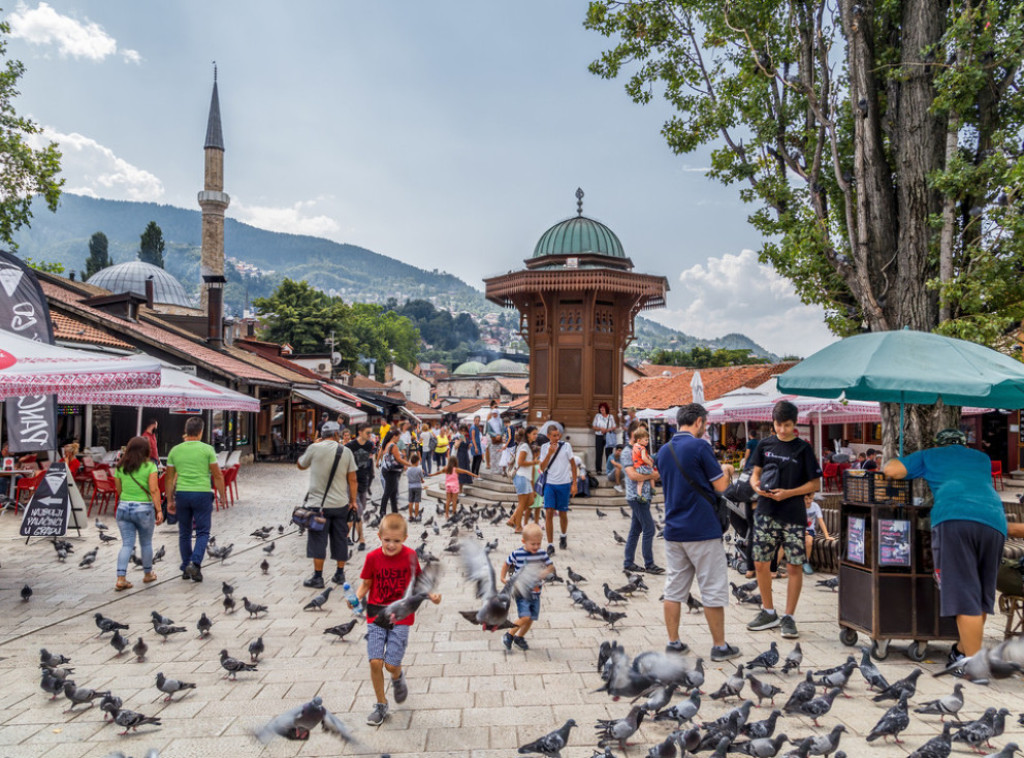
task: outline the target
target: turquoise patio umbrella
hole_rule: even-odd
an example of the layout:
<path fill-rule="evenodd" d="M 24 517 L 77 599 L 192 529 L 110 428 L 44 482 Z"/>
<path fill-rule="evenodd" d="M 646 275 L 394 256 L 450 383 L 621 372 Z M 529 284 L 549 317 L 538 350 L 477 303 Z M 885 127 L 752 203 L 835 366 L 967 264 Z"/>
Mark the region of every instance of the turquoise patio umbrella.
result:
<path fill-rule="evenodd" d="M 1017 409 L 1024 408 L 1024 364 L 989 348 L 970 342 L 906 328 L 902 330 L 861 334 L 841 340 L 808 357 L 778 378 L 778 389 L 783 392 L 829 398 L 844 397 L 855 400 L 867 400 L 900 404 L 899 455 L 903 455 L 903 420 L 905 403 L 934 405 L 940 398 L 945 405 Z"/>

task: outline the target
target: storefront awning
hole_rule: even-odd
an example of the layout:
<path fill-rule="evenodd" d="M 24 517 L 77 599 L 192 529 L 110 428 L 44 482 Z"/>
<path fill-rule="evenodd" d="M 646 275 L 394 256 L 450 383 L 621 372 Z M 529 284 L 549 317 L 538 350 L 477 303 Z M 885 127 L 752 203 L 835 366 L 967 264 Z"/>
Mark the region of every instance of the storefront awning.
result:
<path fill-rule="evenodd" d="M 351 423 L 363 423 L 369 418 L 365 412 L 343 402 L 339 399 L 319 390 L 305 389 L 295 389 L 294 394 L 319 407 L 347 416 Z"/>

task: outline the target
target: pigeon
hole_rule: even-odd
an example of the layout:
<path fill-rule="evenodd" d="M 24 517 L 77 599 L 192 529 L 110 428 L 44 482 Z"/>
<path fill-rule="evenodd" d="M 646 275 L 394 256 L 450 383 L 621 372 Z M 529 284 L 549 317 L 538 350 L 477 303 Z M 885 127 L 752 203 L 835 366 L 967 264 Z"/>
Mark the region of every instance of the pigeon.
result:
<path fill-rule="evenodd" d="M 321 610 L 324 604 L 326 603 L 333 588 L 331 587 L 327 587 L 320 593 L 307 603 L 303 608 L 303 610 Z"/>
<path fill-rule="evenodd" d="M 782 714 L 782 710 L 774 709 L 765 720 L 744 723 L 741 728 L 741 733 L 751 739 L 755 739 L 771 737 L 774 733 L 778 719 Z"/>
<path fill-rule="evenodd" d="M 684 671 L 679 680 L 680 685 L 684 691 L 692 691 L 701 692 L 700 688 L 705 681 L 704 662 L 703 658 L 697 658 L 693 669 Z"/>
<path fill-rule="evenodd" d="M 201 616 L 196 625 L 197 629 L 200 633 L 200 639 L 209 636 L 212 626 L 212 622 L 204 612 Z"/>
<path fill-rule="evenodd" d="M 91 708 L 92 700 L 110 694 L 110 691 L 98 691 L 87 688 L 80 688 L 71 680 L 64 681 L 63 691 L 66 698 L 72 702 L 71 706 L 63 712 L 71 712 L 77 704 L 88 703 Z"/>
<path fill-rule="evenodd" d="M 598 746 L 603 747 L 609 742 L 617 741 L 620 749 L 625 750 L 627 739 L 637 731 L 644 717 L 645 713 L 641 706 L 633 706 L 625 718 L 614 720 L 599 719 L 595 726 L 599 740 Z"/>
<path fill-rule="evenodd" d="M 57 696 L 62 693 L 66 682 L 75 683 L 71 680 L 63 680 L 53 675 L 51 671 L 43 669 L 40 686 L 43 690 L 51 695 L 50 700 L 56 699 Z"/>
<path fill-rule="evenodd" d="M 827 714 L 831 709 L 835 698 L 841 693 L 841 689 L 837 687 L 829 691 L 826 695 L 820 696 L 801 704 L 796 708 L 797 712 L 811 717 L 816 727 L 821 727 L 817 720 Z"/>
<path fill-rule="evenodd" d="M 893 683 L 881 691 L 879 694 L 872 698 L 874 702 L 880 702 L 887 699 L 898 699 L 903 692 L 906 692 L 908 699 L 914 696 L 916 692 L 916 683 L 923 670 L 919 668 L 915 668 L 907 677 Z"/>
<path fill-rule="evenodd" d="M 741 663 L 737 668 L 735 673 L 724 682 L 717 692 L 710 694 L 711 699 L 724 699 L 730 697 L 739 697 L 741 691 L 745 683 L 744 672 L 744 667 Z"/>
<path fill-rule="evenodd" d="M 676 758 L 678 749 L 676 739 L 673 734 L 669 734 L 664 741 L 650 748 L 647 754 L 647 758 Z M 607 756 L 614 758 L 614 753 L 611 752 L 610 746 L 606 746 L 601 753 L 595 752 L 594 755 L 598 758 L 604 758 Z"/>
<path fill-rule="evenodd" d="M 261 635 L 249 645 L 248 649 L 252 662 L 258 662 L 259 656 L 263 654 L 265 648 L 262 637 Z"/>
<path fill-rule="evenodd" d="M 599 609 L 602 619 L 614 629 L 614 624 L 628 616 L 625 612 L 610 612 L 607 608 L 601 607 Z"/>
<path fill-rule="evenodd" d="M 952 740 L 964 742 L 980 753 L 979 745 L 989 741 L 994 734 L 994 724 L 998 710 L 990 706 L 979 719 L 965 724 L 953 735 Z"/>
<path fill-rule="evenodd" d="M 788 739 L 787 735 L 781 733 L 773 738 L 759 738 L 744 742 L 734 742 L 728 747 L 728 752 L 737 752 L 752 756 L 755 758 L 772 758 L 778 753 L 782 746 Z"/>
<path fill-rule="evenodd" d="M 101 532 L 103 532 L 109 529 L 109 527 L 100 521 L 97 516 L 94 524 L 97 529 Z"/>
<path fill-rule="evenodd" d="M 149 724 L 157 726 L 161 726 L 161 720 L 156 717 L 146 716 L 140 713 L 125 709 L 120 709 L 114 713 L 114 721 L 120 726 L 124 727 L 124 731 L 120 733 L 122 736 L 127 735 L 130 730 L 135 731 L 139 727 Z"/>
<path fill-rule="evenodd" d="M 595 513 L 598 517 L 600 519 L 607 517 L 607 513 L 603 512 L 599 509 L 595 508 Z"/>
<path fill-rule="evenodd" d="M 656 685 L 678 684 L 687 670 L 687 664 L 681 656 L 659 652 L 648 652 L 640 654 L 632 662 L 621 646 L 615 642 L 602 643 L 599 659 L 601 666 L 601 675 L 606 684 L 597 691 L 606 691 L 614 697 L 635 697 L 648 694 L 649 689 Z"/>
<path fill-rule="evenodd" d="M 753 705 L 753 701 L 749 700 L 745 700 L 742 704 L 725 713 L 713 722 L 707 722 L 701 725 L 711 732 L 721 732 L 723 729 L 731 732 L 733 739 L 737 735 L 749 719 L 749 715 Z M 715 744 L 714 740 L 710 740 L 709 744 Z"/>
<path fill-rule="evenodd" d="M 940 720 L 944 722 L 945 716 L 949 715 L 954 718 L 957 718 L 957 714 L 962 708 L 964 704 L 963 691 L 964 687 L 962 683 L 957 683 L 954 687 L 953 692 L 949 694 L 923 704 L 919 707 L 915 709 L 914 713 L 925 714 L 936 714 L 940 715 Z"/>
<path fill-rule="evenodd" d="M 148 651 L 148 646 L 144 641 L 142 637 L 140 636 L 132 648 L 133 653 L 136 657 L 136 662 L 143 662 Z"/>
<path fill-rule="evenodd" d="M 620 506 L 619 511 L 620 509 L 620 514 L 623 518 L 630 519 L 632 518 L 631 514 L 630 514 L 626 511 L 624 507 Z"/>
<path fill-rule="evenodd" d="M 818 735 L 811 737 L 811 746 L 809 751 L 809 755 L 814 756 L 822 755 L 827 756 L 836 751 L 840 741 L 841 735 L 846 731 L 846 727 L 841 724 L 834 727 L 828 734 L 822 735 Z"/>
<path fill-rule="evenodd" d="M 257 617 L 259 613 L 268 611 L 268 607 L 250 602 L 247 597 L 243 597 L 242 599 L 246 611 L 250 614 L 250 618 Z"/>
<path fill-rule="evenodd" d="M 98 554 L 98 547 L 83 555 L 82 559 L 79 564 L 79 568 L 89 568 L 95 561 Z"/>
<path fill-rule="evenodd" d="M 105 617 L 100 613 L 96 613 L 94 616 L 96 626 L 100 629 L 100 633 L 96 636 L 98 637 L 105 633 L 123 629 L 127 630 L 130 626 Z"/>
<path fill-rule="evenodd" d="M 909 726 L 909 716 L 907 708 L 907 701 L 910 695 L 904 691 L 899 696 L 897 704 L 890 707 L 872 729 L 865 739 L 870 742 L 881 736 L 887 742 L 888 736 L 893 736 L 897 743 L 902 742 L 897 735 Z"/>
<path fill-rule="evenodd" d="M 795 669 L 799 674 L 803 658 L 801 646 L 798 641 L 793 650 L 787 654 L 780 673 L 788 673 Z"/>
<path fill-rule="evenodd" d="M 223 606 L 226 614 L 232 614 L 235 610 L 236 604 L 234 598 L 230 595 L 225 595 L 223 601 Z"/>
<path fill-rule="evenodd" d="M 808 758 L 815 737 L 808 737 L 796 743 L 796 748 L 785 754 L 784 758 Z M 844 751 L 840 751 L 835 754 L 835 758 L 846 758 Z"/>
<path fill-rule="evenodd" d="M 858 664 L 853 661 L 849 661 L 837 670 L 822 674 L 817 675 L 817 684 L 823 687 L 827 690 L 836 687 L 844 690 Z"/>
<path fill-rule="evenodd" d="M 259 565 L 261 571 L 264 575 L 268 574 L 269 569 L 270 565 L 268 560 L 265 557 Z"/>
<path fill-rule="evenodd" d="M 949 723 L 944 723 L 942 734 L 932 738 L 923 745 L 910 754 L 909 758 L 946 758 L 950 755 L 952 746 L 950 734 L 953 724 Z M 1006 758 L 1012 758 L 1012 752 L 1007 754 Z"/>
<path fill-rule="evenodd" d="M 816 582 L 816 585 L 825 589 L 828 589 L 832 591 L 836 591 L 839 585 L 839 580 L 838 576 L 836 576 L 826 580 L 820 580 Z"/>
<path fill-rule="evenodd" d="M 654 721 L 676 721 L 677 728 L 687 721 L 691 721 L 698 712 L 701 704 L 700 695 L 695 689 L 687 699 L 669 708 L 659 711 L 653 718 Z"/>
<path fill-rule="evenodd" d="M 106 543 L 118 541 L 118 538 L 104 533 L 100 533 L 99 538 L 101 542 Z"/>
<path fill-rule="evenodd" d="M 246 663 L 230 657 L 226 649 L 220 651 L 220 666 L 229 673 L 222 678 L 229 678 L 235 681 L 237 673 L 258 670 L 257 665 L 250 663 Z"/>
<path fill-rule="evenodd" d="M 746 678 L 750 683 L 751 689 L 758 699 L 757 707 L 760 707 L 764 699 L 769 699 L 774 707 L 774 698 L 784 690 L 776 686 L 758 679 L 752 674 L 747 674 Z"/>
<path fill-rule="evenodd" d="M 608 583 L 604 583 L 603 588 L 604 594 L 609 604 L 614 603 L 625 603 L 627 598 L 611 589 Z"/>
<path fill-rule="evenodd" d="M 100 710 L 104 712 L 104 721 L 107 721 L 109 715 L 111 720 L 116 715 L 117 711 L 121 709 L 123 702 L 121 698 L 108 693 L 102 698 L 99 706 Z"/>
<path fill-rule="evenodd" d="M 1015 754 L 1021 751 L 1016 742 L 1009 742 L 1001 750 L 995 753 L 991 753 L 983 758 L 1013 758 Z"/>
<path fill-rule="evenodd" d="M 698 599 L 694 598 L 692 594 L 687 596 L 686 603 L 689 612 L 702 612 L 704 608 L 703 604 Z"/>
<path fill-rule="evenodd" d="M 21 590 L 20 594 L 22 601 L 27 602 L 29 601 L 33 593 L 32 588 L 26 583 Z"/>
<path fill-rule="evenodd" d="M 650 693 L 648 698 L 641 707 L 647 713 L 657 712 L 666 707 L 669 703 L 678 685 L 674 683 L 668 685 L 655 687 Z"/>
<path fill-rule="evenodd" d="M 748 670 L 755 668 L 761 668 L 766 671 L 772 668 L 778 663 L 779 657 L 778 647 L 777 643 L 773 641 L 770 646 L 769 650 L 763 652 L 751 661 L 745 664 Z"/>
<path fill-rule="evenodd" d="M 233 594 L 235 587 L 231 585 L 224 581 L 222 581 L 222 593 L 226 596 L 234 595 Z"/>
<path fill-rule="evenodd" d="M 518 754 L 538 754 L 560 758 L 562 749 L 567 745 L 571 729 L 577 726 L 576 720 L 570 719 L 558 729 L 542 737 L 535 741 L 519 747 Z"/>
<path fill-rule="evenodd" d="M 870 689 L 881 691 L 886 690 L 890 685 L 874 663 L 871 661 L 869 648 L 862 647 L 862 659 L 859 665 L 859 669 Z"/>
<path fill-rule="evenodd" d="M 161 624 L 171 626 L 169 625 L 174 625 L 174 621 L 167 617 L 162 615 L 155 611 L 154 610 L 151 614 L 152 623 L 156 626 Z"/>
<path fill-rule="evenodd" d="M 539 562 L 527 563 L 509 579 L 501 589 L 497 588 L 495 572 L 490 560 L 486 553 L 473 543 L 466 541 L 460 554 L 464 572 L 467 578 L 476 584 L 476 597 L 484 602 L 477 611 L 460 611 L 460 615 L 472 623 L 480 625 L 486 632 L 515 627 L 508 619 L 508 613 L 514 597 L 526 597 L 539 582 L 543 567 Z"/>
<path fill-rule="evenodd" d="M 182 626 L 174 626 L 162 624 L 154 624 L 154 631 L 163 638 L 162 642 L 166 643 L 168 637 L 173 634 L 182 633 L 187 631 L 186 627 Z"/>
<path fill-rule="evenodd" d="M 969 681 L 979 684 L 987 684 L 993 679 L 1002 679 L 1022 671 L 1021 665 L 1015 662 L 1002 659 L 999 653 L 1003 649 L 1001 645 L 996 648 L 984 648 L 973 656 L 963 657 L 951 663 L 944 669 L 933 676 L 940 676 L 955 672 Z"/>
<path fill-rule="evenodd" d="M 626 544 L 626 540 L 620 536 L 617 532 L 613 530 L 613 538 L 617 544 Z"/>
<path fill-rule="evenodd" d="M 784 712 L 789 713 L 797 712 L 800 705 L 809 701 L 816 695 L 816 686 L 813 680 L 814 671 L 807 671 L 805 680 L 799 683 L 784 706 L 783 707 Z"/>
<path fill-rule="evenodd" d="M 308 702 L 276 717 L 262 727 L 256 734 L 258 740 L 266 745 L 277 735 L 290 740 L 307 740 L 312 730 L 319 724 L 326 731 L 336 736 L 344 742 L 359 745 L 358 741 L 345 724 L 325 707 L 321 697 L 317 696 Z"/>
<path fill-rule="evenodd" d="M 324 629 L 323 634 L 332 634 L 343 640 L 345 636 L 349 634 L 354 628 L 358 622 L 358 619 L 353 619 L 346 623 Z"/>
<path fill-rule="evenodd" d="M 196 689 L 196 684 L 185 682 L 173 679 L 167 679 L 162 672 L 158 672 L 156 676 L 156 685 L 159 690 L 165 693 L 164 702 L 169 702 L 173 700 L 173 695 L 178 692 L 188 689 Z"/>
<path fill-rule="evenodd" d="M 115 630 L 110 642 L 111 646 L 117 651 L 118 658 L 130 644 L 128 638 L 122 636 L 118 630 Z"/>
<path fill-rule="evenodd" d="M 567 575 L 570 580 L 575 584 L 579 584 L 588 580 L 583 576 L 573 571 L 571 567 L 567 565 Z"/>
<path fill-rule="evenodd" d="M 45 648 L 40 648 L 40 664 L 51 668 L 59 666 L 65 663 L 70 663 L 70 659 L 60 654 L 55 655 L 48 652 Z"/>
<path fill-rule="evenodd" d="M 1008 709 L 1004 708 L 1000 708 L 994 719 L 993 726 L 993 737 L 998 737 L 1002 735 L 1005 729 L 1005 719 L 1010 713 Z"/>
<path fill-rule="evenodd" d="M 162 545 L 153 555 L 152 560 L 154 564 L 160 561 L 165 557 L 166 553 L 166 547 Z"/>

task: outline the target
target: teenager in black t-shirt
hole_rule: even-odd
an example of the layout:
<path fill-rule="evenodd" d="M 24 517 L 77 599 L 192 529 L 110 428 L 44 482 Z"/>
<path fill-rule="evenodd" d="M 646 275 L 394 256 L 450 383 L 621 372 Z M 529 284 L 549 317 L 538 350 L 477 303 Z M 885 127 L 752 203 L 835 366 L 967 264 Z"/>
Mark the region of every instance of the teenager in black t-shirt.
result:
<path fill-rule="evenodd" d="M 346 445 L 352 451 L 357 467 L 356 473 L 358 486 L 357 495 L 357 513 L 358 519 L 353 518 L 354 531 L 358 534 L 358 550 L 365 550 L 365 546 L 362 517 L 369 495 L 372 484 L 374 468 L 373 461 L 375 446 L 369 437 L 371 425 L 364 423 L 357 426 L 357 437 Z"/>
<path fill-rule="evenodd" d="M 762 609 L 747 626 L 752 632 L 781 626 L 783 638 L 799 637 L 794 616 L 802 587 L 803 571 L 789 571 L 785 614 L 780 618 L 773 607 L 771 561 L 781 545 L 789 566 L 799 566 L 805 561 L 805 543 L 806 511 L 803 495 L 816 492 L 820 489 L 821 470 L 809 444 L 795 435 L 799 409 L 789 401 L 779 401 L 772 410 L 775 435 L 760 442 L 752 455 L 753 471 L 750 482 L 759 497 L 754 515 L 753 553 L 755 570 L 762 599 Z"/>

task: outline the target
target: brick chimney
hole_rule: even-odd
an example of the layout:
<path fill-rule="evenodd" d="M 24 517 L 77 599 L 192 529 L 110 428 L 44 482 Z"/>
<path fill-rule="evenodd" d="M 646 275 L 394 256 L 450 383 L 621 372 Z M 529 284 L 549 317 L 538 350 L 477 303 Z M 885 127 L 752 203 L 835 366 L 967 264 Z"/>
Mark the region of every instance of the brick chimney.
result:
<path fill-rule="evenodd" d="M 225 277 L 221 275 L 204 275 L 203 279 L 207 296 L 207 342 L 212 348 L 219 349 L 223 346 L 223 288 L 226 281 Z"/>
<path fill-rule="evenodd" d="M 146 305 L 150 310 L 154 310 L 154 282 L 152 274 L 145 281 L 145 291 Z"/>

